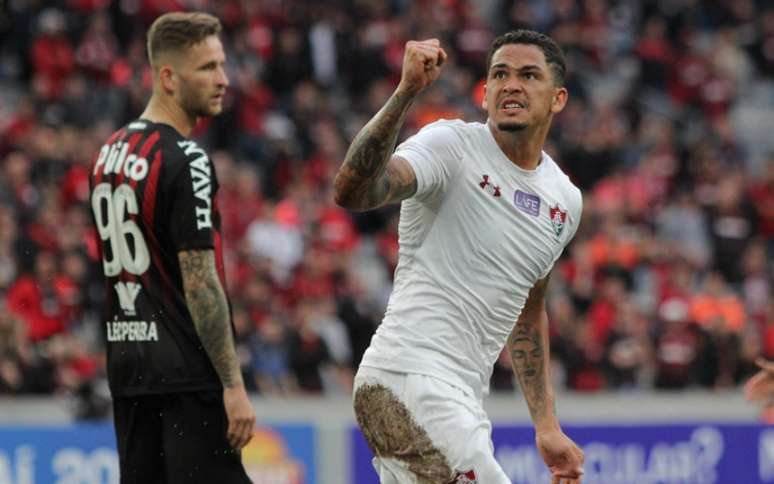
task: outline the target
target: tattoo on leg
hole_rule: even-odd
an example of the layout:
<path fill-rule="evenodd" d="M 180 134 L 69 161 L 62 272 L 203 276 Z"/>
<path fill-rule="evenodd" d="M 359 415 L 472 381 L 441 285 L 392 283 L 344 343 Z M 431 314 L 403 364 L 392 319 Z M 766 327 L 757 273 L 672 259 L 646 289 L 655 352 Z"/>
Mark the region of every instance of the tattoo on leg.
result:
<path fill-rule="evenodd" d="M 448 484 L 454 477 L 454 472 L 446 461 L 445 457 L 434 445 L 425 431 L 416 423 L 408 410 L 392 391 L 380 384 L 364 384 L 356 390 L 354 401 L 354 408 L 358 423 L 370 447 L 376 456 L 401 460 L 407 463 L 409 468 L 417 477 L 419 484 Z"/>

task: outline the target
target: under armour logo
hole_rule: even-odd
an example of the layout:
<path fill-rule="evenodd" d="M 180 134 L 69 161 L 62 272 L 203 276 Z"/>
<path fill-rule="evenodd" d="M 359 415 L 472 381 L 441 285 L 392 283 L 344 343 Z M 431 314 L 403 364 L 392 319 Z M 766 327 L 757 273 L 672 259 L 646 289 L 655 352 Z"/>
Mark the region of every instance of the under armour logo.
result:
<path fill-rule="evenodd" d="M 482 175 L 482 181 L 479 182 L 479 186 L 483 189 L 490 193 L 495 197 L 501 197 L 501 187 L 498 185 L 493 185 L 490 179 L 489 175 Z"/>

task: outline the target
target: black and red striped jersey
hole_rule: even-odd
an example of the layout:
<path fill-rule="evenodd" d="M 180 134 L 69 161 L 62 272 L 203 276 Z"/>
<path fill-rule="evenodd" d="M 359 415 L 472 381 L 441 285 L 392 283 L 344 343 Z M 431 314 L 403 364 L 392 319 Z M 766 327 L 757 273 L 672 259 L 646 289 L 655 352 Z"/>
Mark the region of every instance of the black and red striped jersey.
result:
<path fill-rule="evenodd" d="M 129 124 L 112 135 L 102 147 L 91 168 L 90 181 L 90 197 L 107 292 L 104 322 L 106 328 L 108 377 L 112 394 L 116 396 L 203 390 L 222 388 L 217 375 L 198 337 L 185 301 L 178 255 L 181 250 L 214 249 L 221 282 L 226 289 L 220 235 L 220 219 L 215 198 L 218 187 L 214 166 L 204 150 L 170 126 L 141 119 Z"/>

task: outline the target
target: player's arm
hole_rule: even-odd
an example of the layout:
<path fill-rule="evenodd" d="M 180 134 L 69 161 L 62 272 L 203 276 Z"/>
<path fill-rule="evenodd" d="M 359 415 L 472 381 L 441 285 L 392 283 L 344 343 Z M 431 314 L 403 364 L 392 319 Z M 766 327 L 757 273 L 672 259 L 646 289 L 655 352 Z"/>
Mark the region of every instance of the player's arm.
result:
<path fill-rule="evenodd" d="M 761 402 L 769 406 L 774 399 L 774 362 L 766 360 L 763 358 L 759 358 L 755 361 L 761 369 L 746 383 L 744 389 L 745 395 L 751 402 Z"/>
<path fill-rule="evenodd" d="M 554 394 L 550 383 L 549 362 L 548 320 L 545 308 L 545 293 L 548 281 L 547 277 L 536 283 L 531 290 L 516 324 L 507 341 L 507 347 L 513 368 L 523 392 L 533 421 L 537 429 L 551 429 L 560 427 L 554 409 Z"/>
<path fill-rule="evenodd" d="M 548 326 L 548 319 L 546 311 L 545 296 L 549 278 L 546 277 L 535 284 L 531 290 L 516 324 L 507 341 L 508 352 L 535 426 L 537 447 L 553 476 L 552 482 L 559 482 L 560 478 L 572 479 L 564 482 L 577 482 L 582 474 L 583 452 L 562 432 L 555 410 L 554 394 L 550 379 L 549 364 L 550 360 Z"/>
<path fill-rule="evenodd" d="M 224 387 L 224 401 L 229 421 L 228 438 L 233 448 L 240 449 L 252 438 L 255 416 L 247 397 L 236 354 L 227 299 L 216 270 L 215 253 L 211 248 L 202 250 L 182 250 L 178 255 L 186 301 L 198 336 Z"/>
<path fill-rule="evenodd" d="M 439 77 L 441 67 L 447 56 L 436 38 L 425 41 L 408 41 L 405 49 L 401 80 L 396 90 L 382 108 L 361 130 L 352 142 L 346 154 L 345 159 L 334 180 L 334 194 L 337 205 L 353 210 L 366 210 L 401 201 L 412 196 L 418 190 L 415 173 L 407 161 L 400 157 L 392 156 L 399 133 L 408 111 L 416 96 Z"/>

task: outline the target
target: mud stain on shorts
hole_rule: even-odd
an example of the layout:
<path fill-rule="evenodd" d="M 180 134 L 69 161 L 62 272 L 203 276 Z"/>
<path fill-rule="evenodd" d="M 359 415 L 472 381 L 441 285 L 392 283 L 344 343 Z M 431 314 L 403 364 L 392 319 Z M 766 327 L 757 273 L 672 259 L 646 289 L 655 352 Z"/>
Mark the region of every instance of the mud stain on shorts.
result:
<path fill-rule="evenodd" d="M 376 456 L 397 459 L 407 463 L 409 469 L 417 476 L 419 484 L 446 484 L 453 480 L 454 474 L 442 453 L 435 447 L 424 429 L 417 424 L 406 407 L 391 390 L 381 384 L 363 384 L 356 391 L 354 399 L 354 409 L 358 423 L 369 445 Z"/>

